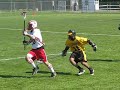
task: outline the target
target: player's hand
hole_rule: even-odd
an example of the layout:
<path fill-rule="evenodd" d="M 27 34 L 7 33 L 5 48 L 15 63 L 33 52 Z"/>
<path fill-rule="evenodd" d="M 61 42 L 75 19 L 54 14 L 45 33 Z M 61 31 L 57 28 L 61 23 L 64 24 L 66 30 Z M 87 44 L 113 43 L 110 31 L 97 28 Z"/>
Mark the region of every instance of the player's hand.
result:
<path fill-rule="evenodd" d="M 23 43 L 23 45 L 28 45 L 29 43 L 29 42 L 24 40 Z"/>
<path fill-rule="evenodd" d="M 44 41 L 43 43 L 42 43 L 44 47 L 45 45 Z"/>
<path fill-rule="evenodd" d="M 92 47 L 94 52 L 95 51 L 97 50 L 97 45 L 93 45 Z"/>
<path fill-rule="evenodd" d="M 27 36 L 28 34 L 27 30 L 25 30 L 24 32 L 23 30 L 23 35 Z"/>
<path fill-rule="evenodd" d="M 63 50 L 61 55 L 64 56 L 66 56 L 67 52 L 64 50 Z"/>

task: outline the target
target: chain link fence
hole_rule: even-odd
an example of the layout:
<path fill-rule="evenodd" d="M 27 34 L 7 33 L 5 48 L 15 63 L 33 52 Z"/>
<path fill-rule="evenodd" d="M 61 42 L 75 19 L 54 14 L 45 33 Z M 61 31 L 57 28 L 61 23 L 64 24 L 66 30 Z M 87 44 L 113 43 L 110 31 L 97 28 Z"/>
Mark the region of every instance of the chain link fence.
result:
<path fill-rule="evenodd" d="M 31 10 L 34 11 L 32 10 L 41 11 L 49 11 L 58 10 L 62 11 L 60 10 L 65 11 L 66 11 L 66 1 L 59 1 L 56 3 L 52 1 L 37 1 L 35 2 L 0 2 L 0 11 L 14 11 L 18 10 L 16 11 L 21 10 L 29 10 L 27 11 Z"/>
<path fill-rule="evenodd" d="M 72 4 L 65 2 L 67 1 L 56 1 L 58 2 L 50 1 L 37 1 L 35 2 L 0 2 L 0 11 L 17 11 L 21 10 L 34 11 L 82 11 L 84 8 L 84 11 L 89 11 L 89 7 L 88 9 L 89 6 L 83 7 L 83 5 L 80 1 L 79 3 L 75 5 L 70 5 Z M 99 5 L 99 9 L 102 10 L 120 10 L 120 2 L 107 2 L 103 3 L 105 2 L 100 2 Z"/>

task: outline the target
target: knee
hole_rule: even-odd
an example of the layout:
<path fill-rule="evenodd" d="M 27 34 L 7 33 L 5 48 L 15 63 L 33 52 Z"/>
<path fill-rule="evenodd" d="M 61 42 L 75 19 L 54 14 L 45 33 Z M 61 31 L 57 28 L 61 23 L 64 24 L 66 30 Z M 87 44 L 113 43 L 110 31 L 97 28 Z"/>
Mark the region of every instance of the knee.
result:
<path fill-rule="evenodd" d="M 76 61 L 75 63 L 74 58 L 69 58 L 69 60 L 72 65 L 76 66 Z"/>
<path fill-rule="evenodd" d="M 74 60 L 71 58 L 69 58 L 69 61 L 72 62 Z"/>
<path fill-rule="evenodd" d="M 25 59 L 28 63 L 32 63 L 33 62 L 32 57 L 32 55 L 31 54 L 27 54 L 27 57 L 26 55 Z"/>
<path fill-rule="evenodd" d="M 85 61 L 82 61 L 81 64 L 84 65 L 88 62 Z"/>
<path fill-rule="evenodd" d="M 69 60 L 72 64 L 74 62 L 74 58 L 69 58 Z"/>
<path fill-rule="evenodd" d="M 30 62 L 30 60 L 26 55 L 25 59 L 29 64 Z"/>

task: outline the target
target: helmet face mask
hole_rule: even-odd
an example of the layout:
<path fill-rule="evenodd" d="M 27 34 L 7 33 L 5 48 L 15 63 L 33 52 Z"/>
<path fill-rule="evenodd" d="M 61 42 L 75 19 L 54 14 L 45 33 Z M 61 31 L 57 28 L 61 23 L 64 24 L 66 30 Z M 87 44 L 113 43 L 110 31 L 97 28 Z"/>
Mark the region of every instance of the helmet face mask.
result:
<path fill-rule="evenodd" d="M 32 30 L 36 28 L 37 28 L 37 21 L 33 20 L 31 20 L 30 22 L 29 20 L 28 26 L 28 30 Z"/>
<path fill-rule="evenodd" d="M 75 40 L 75 36 L 69 35 L 68 34 L 68 38 L 73 41 Z"/>
<path fill-rule="evenodd" d="M 33 29 L 32 24 L 29 24 L 28 22 L 28 30 L 32 30 Z"/>
<path fill-rule="evenodd" d="M 68 33 L 68 39 L 73 40 L 75 40 L 76 32 L 73 30 L 69 30 Z"/>

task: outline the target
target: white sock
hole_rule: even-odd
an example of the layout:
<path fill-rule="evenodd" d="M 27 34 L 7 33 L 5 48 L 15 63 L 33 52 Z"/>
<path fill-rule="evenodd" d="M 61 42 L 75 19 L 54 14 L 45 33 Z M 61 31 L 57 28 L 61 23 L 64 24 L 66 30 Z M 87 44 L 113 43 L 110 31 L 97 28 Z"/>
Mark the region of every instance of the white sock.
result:
<path fill-rule="evenodd" d="M 55 72 L 52 66 L 53 65 L 49 65 L 48 67 L 53 74 Z"/>
<path fill-rule="evenodd" d="M 30 64 L 34 67 L 32 68 L 36 68 L 36 66 L 34 62 Z"/>

